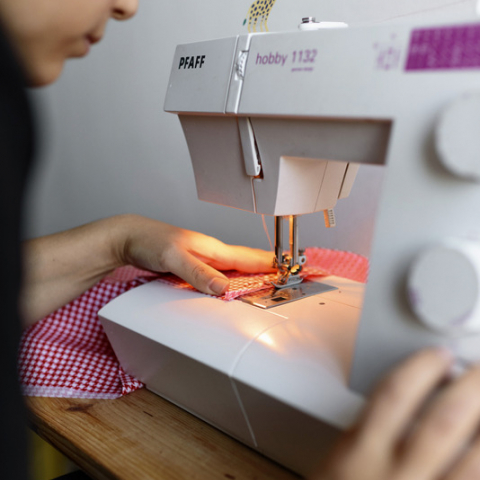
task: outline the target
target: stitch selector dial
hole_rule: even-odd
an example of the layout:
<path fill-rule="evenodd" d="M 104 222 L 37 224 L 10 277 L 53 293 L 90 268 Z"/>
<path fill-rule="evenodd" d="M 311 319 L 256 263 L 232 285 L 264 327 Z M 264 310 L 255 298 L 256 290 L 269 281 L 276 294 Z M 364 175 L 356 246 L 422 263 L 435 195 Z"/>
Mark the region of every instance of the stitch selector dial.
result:
<path fill-rule="evenodd" d="M 420 321 L 433 330 L 453 335 L 480 331 L 480 246 L 475 242 L 461 238 L 446 240 L 422 252 L 415 260 L 409 273 L 408 282 L 408 298 L 412 309 Z"/>

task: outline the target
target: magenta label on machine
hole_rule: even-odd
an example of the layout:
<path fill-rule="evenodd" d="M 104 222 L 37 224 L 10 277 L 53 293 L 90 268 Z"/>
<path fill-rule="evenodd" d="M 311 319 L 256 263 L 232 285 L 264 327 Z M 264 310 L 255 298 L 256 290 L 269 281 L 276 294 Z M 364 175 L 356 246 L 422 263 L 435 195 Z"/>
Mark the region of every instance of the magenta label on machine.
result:
<path fill-rule="evenodd" d="M 461 69 L 467 69 L 480 68 L 480 24 L 473 24 L 449 27 L 441 27 L 418 29 L 413 30 L 411 38 L 405 70 L 409 71 L 428 70 Z"/>

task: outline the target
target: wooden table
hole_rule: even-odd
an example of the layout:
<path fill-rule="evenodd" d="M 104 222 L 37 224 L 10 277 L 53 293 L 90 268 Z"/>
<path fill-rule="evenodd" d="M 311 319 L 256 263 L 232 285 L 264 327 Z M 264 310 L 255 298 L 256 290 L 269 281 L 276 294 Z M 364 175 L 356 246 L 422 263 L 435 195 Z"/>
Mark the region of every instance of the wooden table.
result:
<path fill-rule="evenodd" d="M 156 479 L 196 479 L 200 480 L 229 479 L 257 479 L 293 480 L 299 477 L 181 409 L 145 389 L 142 389 L 116 400 L 100 400 L 32 397 L 27 398 L 30 420 L 35 431 L 95 479 L 143 480 Z"/>

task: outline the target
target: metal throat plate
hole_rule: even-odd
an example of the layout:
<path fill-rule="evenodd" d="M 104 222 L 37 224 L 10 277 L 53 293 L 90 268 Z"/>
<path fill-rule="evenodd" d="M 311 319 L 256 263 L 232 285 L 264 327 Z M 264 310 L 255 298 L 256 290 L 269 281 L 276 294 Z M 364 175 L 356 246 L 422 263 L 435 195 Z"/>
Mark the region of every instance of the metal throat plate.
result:
<path fill-rule="evenodd" d="M 306 281 L 296 285 L 279 289 L 272 286 L 270 289 L 244 295 L 238 299 L 244 302 L 260 308 L 267 309 L 314 295 L 321 293 L 323 293 L 337 289 L 337 287 L 320 283 L 310 281 Z"/>

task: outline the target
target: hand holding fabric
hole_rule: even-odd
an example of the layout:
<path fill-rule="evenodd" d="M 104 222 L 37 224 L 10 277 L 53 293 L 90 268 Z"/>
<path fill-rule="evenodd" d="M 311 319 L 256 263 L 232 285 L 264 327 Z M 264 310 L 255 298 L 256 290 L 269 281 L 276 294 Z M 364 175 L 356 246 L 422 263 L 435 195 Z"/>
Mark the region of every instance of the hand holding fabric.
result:
<path fill-rule="evenodd" d="M 125 265 L 129 265 L 159 273 L 168 272 L 174 273 L 205 294 L 222 295 L 228 287 L 228 279 L 218 271 L 234 269 L 249 273 L 272 272 L 273 253 L 245 247 L 227 245 L 216 239 L 199 233 L 186 230 L 158 221 L 135 215 L 121 215 L 94 222 L 63 232 L 24 242 L 24 283 L 20 302 L 25 324 L 31 324 L 74 299 L 116 268 Z"/>
<path fill-rule="evenodd" d="M 221 295 L 227 290 L 229 281 L 219 270 L 236 270 L 249 273 L 273 272 L 273 253 L 257 249 L 228 245 L 212 237 L 160 222 L 139 217 L 129 217 L 126 221 L 123 248 L 119 255 L 122 264 L 130 264 L 140 268 L 156 272 L 171 272 L 180 277 L 202 292 L 215 295 Z"/>

